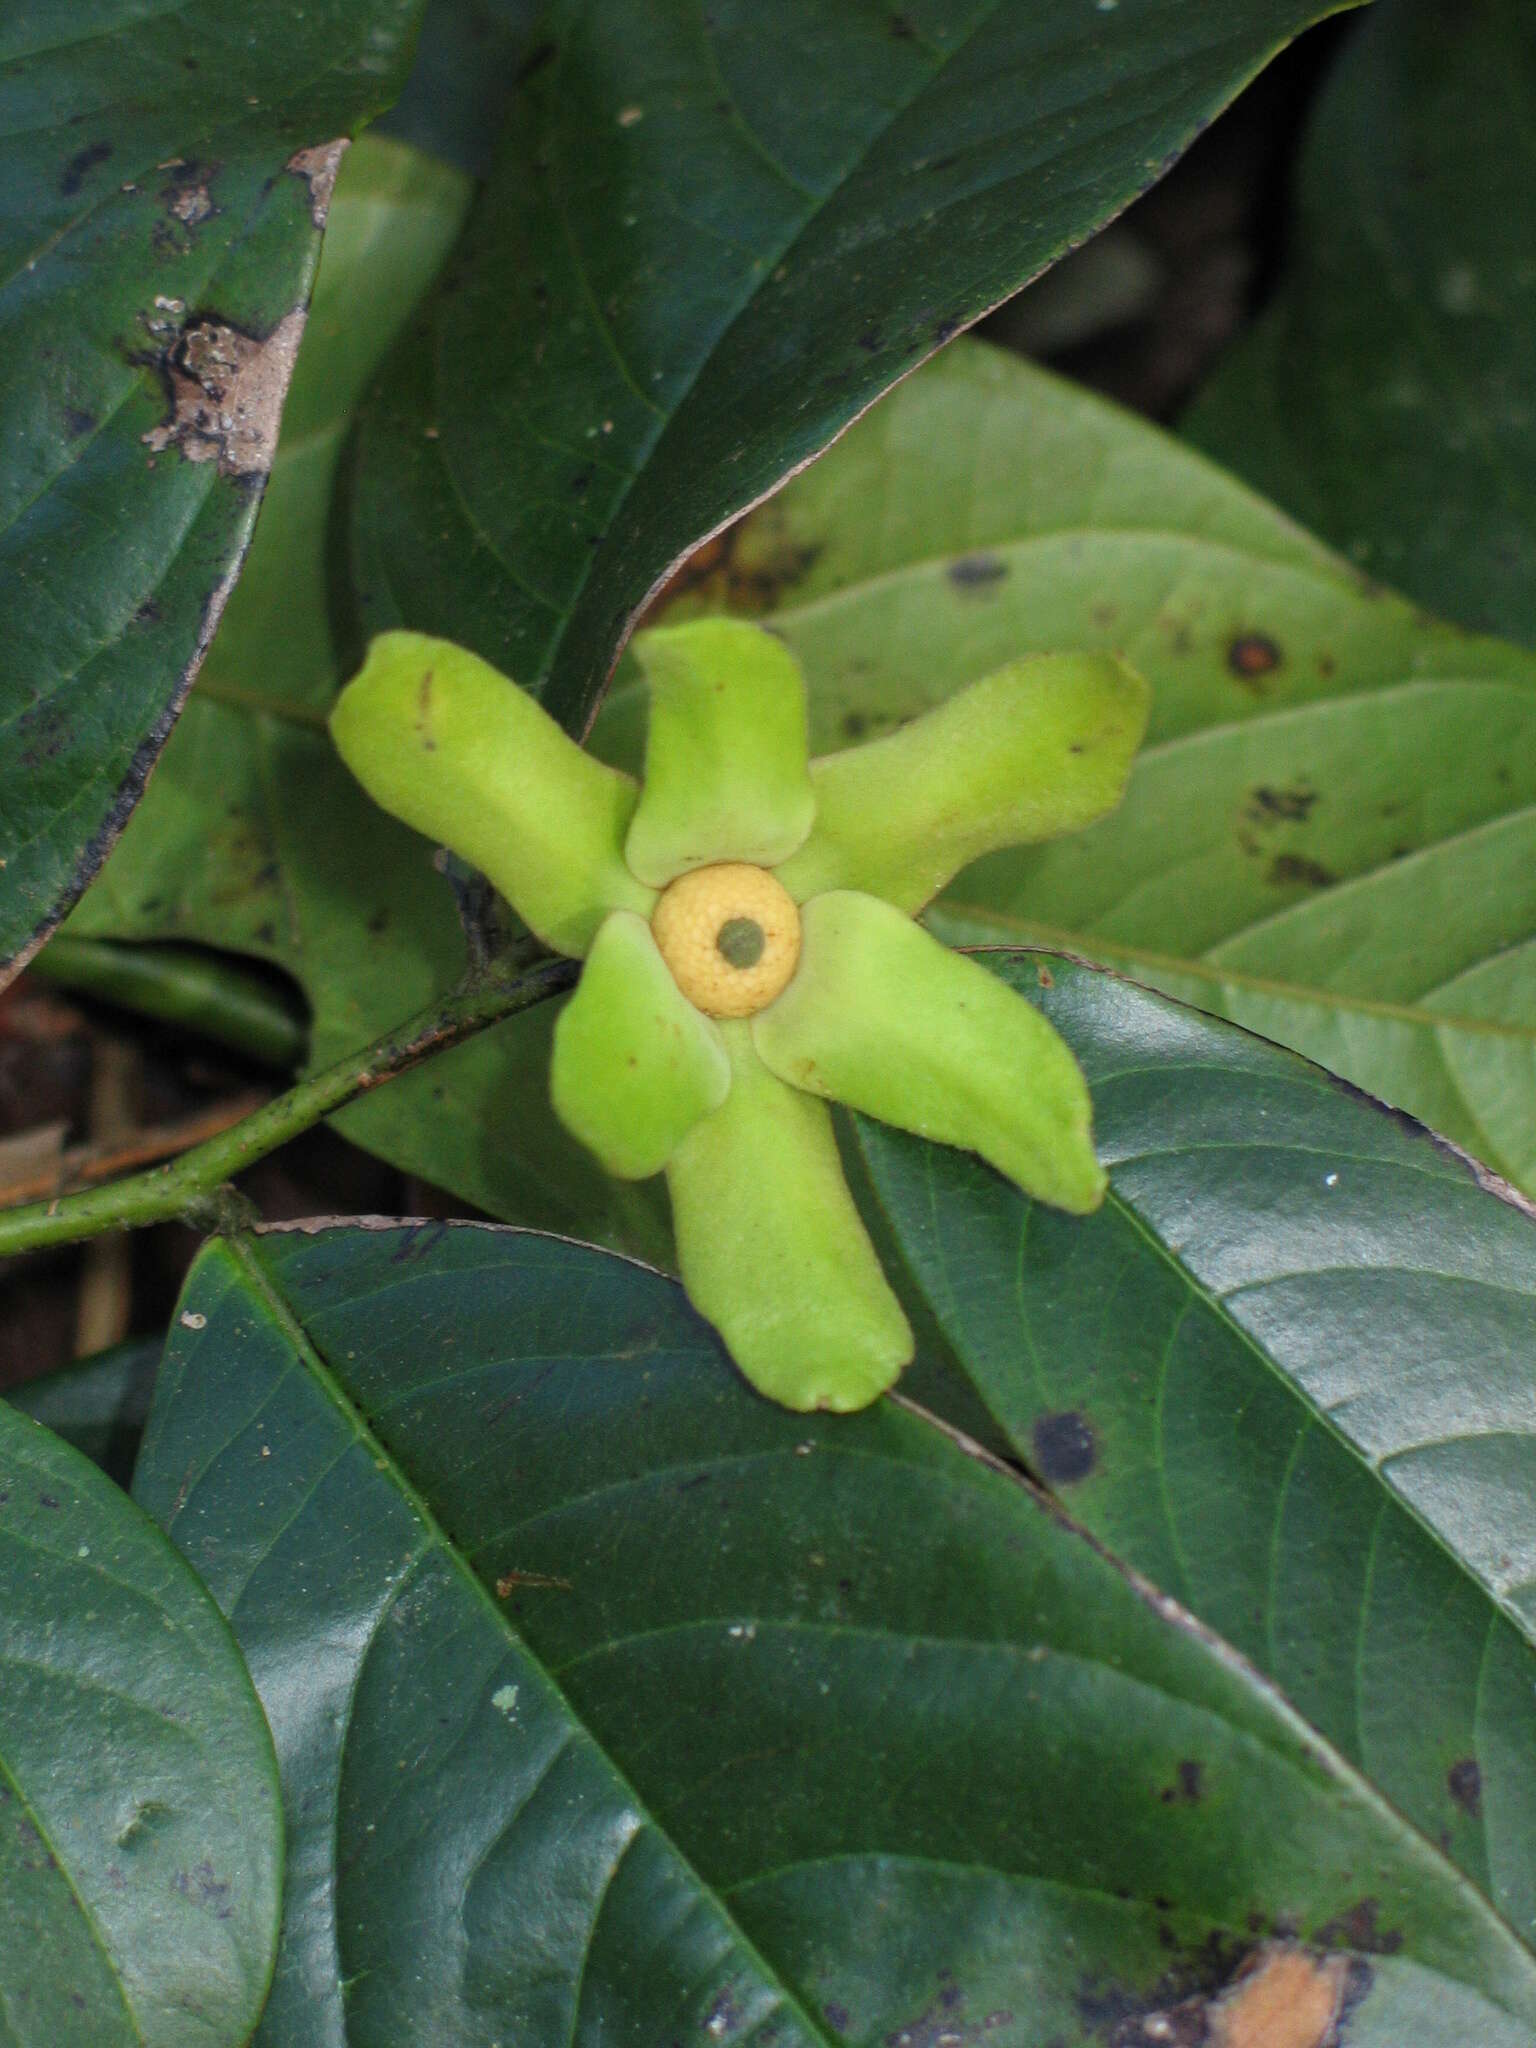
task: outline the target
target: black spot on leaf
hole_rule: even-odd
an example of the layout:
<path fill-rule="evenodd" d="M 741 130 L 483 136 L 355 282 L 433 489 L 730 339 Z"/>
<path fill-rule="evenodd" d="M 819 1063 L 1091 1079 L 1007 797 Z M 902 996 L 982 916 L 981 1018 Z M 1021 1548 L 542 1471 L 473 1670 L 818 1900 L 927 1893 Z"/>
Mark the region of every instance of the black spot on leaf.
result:
<path fill-rule="evenodd" d="M 978 554 L 960 557 L 951 563 L 947 570 L 948 578 L 956 588 L 968 591 L 988 587 L 1006 578 L 1009 573 L 1007 563 L 994 556 Z"/>
<path fill-rule="evenodd" d="M 1451 1799 L 1472 1819 L 1480 1819 L 1482 1811 L 1482 1790 L 1480 1766 L 1473 1757 L 1465 1757 L 1452 1764 L 1447 1774 L 1447 1786 Z"/>
<path fill-rule="evenodd" d="M 726 2040 L 739 2030 L 742 2017 L 740 2009 L 728 1991 L 722 1991 L 714 2002 L 704 2022 L 704 2031 L 713 2040 Z"/>
<path fill-rule="evenodd" d="M 1040 1477 L 1050 1484 L 1070 1483 L 1084 1479 L 1095 1469 L 1098 1454 L 1095 1436 L 1086 1418 L 1075 1410 L 1040 1416 L 1032 1430 L 1033 1463 Z"/>
<path fill-rule="evenodd" d="M 1388 1955 L 1396 1953 L 1404 1945 L 1401 1931 L 1380 1927 L 1380 1901 L 1367 1896 L 1347 1911 L 1318 1930 L 1316 1938 L 1321 1945 L 1332 1947 L 1348 1947 L 1360 1953 Z"/>
<path fill-rule="evenodd" d="M 1282 651 L 1273 638 L 1259 632 L 1245 632 L 1235 637 L 1227 648 L 1227 665 L 1234 675 L 1250 684 L 1278 668 L 1282 661 Z"/>
<path fill-rule="evenodd" d="M 537 45 L 529 54 L 516 74 L 515 84 L 521 85 L 543 70 L 557 55 L 557 44 L 550 40 Z"/>
<path fill-rule="evenodd" d="M 1197 1759 L 1183 1759 L 1177 1763 L 1175 1781 L 1161 1790 L 1159 1797 L 1165 1805 L 1185 1804 L 1199 1804 L 1203 1796 L 1203 1766 Z"/>
<path fill-rule="evenodd" d="M 1317 800 L 1316 792 L 1302 784 L 1290 788 L 1263 786 L 1256 787 L 1252 793 L 1247 813 L 1257 824 L 1272 821 L 1304 822 Z"/>
<path fill-rule="evenodd" d="M 1277 886 L 1301 885 L 1313 888 L 1326 888 L 1337 880 L 1336 875 L 1316 861 L 1290 853 L 1278 854 L 1268 868 L 1268 881 Z"/>
<path fill-rule="evenodd" d="M 388 1258 L 391 1265 L 408 1264 L 428 1253 L 447 1234 L 448 1224 L 440 1219 L 431 1219 L 423 1222 L 406 1225 L 399 1233 L 399 1241 Z"/>
<path fill-rule="evenodd" d="M 66 165 L 60 181 L 61 196 L 70 197 L 78 193 L 85 177 L 90 170 L 110 157 L 113 152 L 112 144 L 99 140 L 74 153 Z"/>
<path fill-rule="evenodd" d="M 980 2048 L 996 2031 L 1013 2023 L 1014 2014 L 1004 2011 L 991 2012 L 978 2019 L 968 2019 L 965 2010 L 965 1993 L 949 1971 L 940 1971 L 938 1995 L 917 2017 L 884 2036 L 885 2048 Z"/>

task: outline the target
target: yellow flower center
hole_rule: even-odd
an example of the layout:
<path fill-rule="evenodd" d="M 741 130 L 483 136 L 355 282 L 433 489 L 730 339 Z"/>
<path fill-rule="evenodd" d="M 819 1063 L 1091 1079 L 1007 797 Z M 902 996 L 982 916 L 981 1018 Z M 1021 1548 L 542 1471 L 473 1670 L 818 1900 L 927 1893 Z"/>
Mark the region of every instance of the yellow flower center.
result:
<path fill-rule="evenodd" d="M 792 899 L 771 872 L 747 863 L 720 863 L 692 871 L 674 880 L 663 893 L 652 915 L 653 936 L 681 992 L 695 1007 L 715 1018 L 740 1018 L 753 1015 L 773 1001 L 789 982 L 798 963 L 801 943 L 800 915 Z"/>

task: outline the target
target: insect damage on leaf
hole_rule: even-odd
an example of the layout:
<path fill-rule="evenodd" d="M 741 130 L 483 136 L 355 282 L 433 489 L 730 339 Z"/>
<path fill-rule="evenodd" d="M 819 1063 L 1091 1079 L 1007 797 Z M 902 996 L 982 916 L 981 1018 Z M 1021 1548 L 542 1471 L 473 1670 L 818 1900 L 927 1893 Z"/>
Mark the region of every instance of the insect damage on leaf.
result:
<path fill-rule="evenodd" d="M 306 179 L 309 185 L 312 219 L 316 228 L 325 228 L 331 199 L 342 158 L 348 146 L 348 138 L 339 139 L 301 149 L 287 160 L 284 170 Z"/>
<path fill-rule="evenodd" d="M 265 476 L 275 455 L 283 404 L 305 324 L 305 309 L 299 306 L 286 315 L 263 341 L 208 316 L 189 323 L 163 361 L 171 408 L 168 418 L 141 438 L 157 454 L 174 445 L 189 462 L 217 461 L 221 475 Z"/>
<path fill-rule="evenodd" d="M 1151 2048 L 1151 2044 L 1200 2044 L 1200 2048 L 1338 2048 L 1341 2021 L 1370 1987 L 1368 1969 L 1350 1957 L 1319 1955 L 1288 1943 L 1267 1943 L 1244 1962 L 1229 1984 L 1213 1995 L 1187 1999 L 1174 2006 L 1130 2018 L 1114 2031 L 1115 2048 Z"/>
<path fill-rule="evenodd" d="M 1216 2048 L 1331 2048 L 1354 1977 L 1348 1958 L 1314 1956 L 1301 1949 L 1277 1946 L 1262 1951 L 1210 2011 L 1211 2039 Z"/>

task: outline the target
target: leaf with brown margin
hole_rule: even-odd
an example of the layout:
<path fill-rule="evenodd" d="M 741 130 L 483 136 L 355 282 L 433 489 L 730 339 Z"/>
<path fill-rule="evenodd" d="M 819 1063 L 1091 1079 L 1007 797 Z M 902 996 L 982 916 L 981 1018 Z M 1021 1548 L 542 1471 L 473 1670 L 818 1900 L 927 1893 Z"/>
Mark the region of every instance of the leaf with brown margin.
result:
<path fill-rule="evenodd" d="M 835 0 L 676 8 L 644 0 L 560 0 L 546 12 L 494 174 L 436 302 L 412 329 L 370 407 L 359 444 L 354 552 L 361 613 L 371 630 L 401 624 L 460 640 L 535 691 L 573 732 L 585 729 L 634 615 L 691 546 L 782 484 L 900 377 L 1143 191 L 1286 39 L 1337 6 L 1321 0 L 1228 0 L 1219 9 L 1166 0 L 1097 8 L 1083 0 L 917 0 L 900 8 Z"/>
<path fill-rule="evenodd" d="M 431 845 L 374 806 L 339 761 L 324 725 L 341 664 L 328 608 L 326 536 L 338 456 L 359 396 L 389 341 L 444 259 L 469 200 L 469 179 L 406 145 L 368 134 L 348 154 L 337 188 L 305 349 L 295 377 L 264 517 L 221 631 L 147 795 L 102 874 L 69 919 L 68 933 L 91 938 L 191 941 L 253 955 L 291 973 L 311 1001 L 310 1063 L 319 1068 L 371 1041 L 454 982 L 466 963 L 453 889 L 434 865 Z M 666 1258 L 666 1237 L 655 1193 L 608 1181 L 548 1109 L 548 1007 L 481 1036 L 342 1113 L 345 1134 L 489 1212 L 607 1239 Z"/>
<path fill-rule="evenodd" d="M 0 333 L 7 369 L 0 404 L 6 467 L 0 490 L 0 980 L 23 964 L 96 871 L 137 801 L 217 626 L 252 528 L 302 323 L 340 137 L 387 101 L 396 85 L 419 0 L 316 0 L 301 10 L 253 11 L 239 0 L 213 0 L 190 11 L 148 12 L 126 0 L 105 0 L 78 24 L 69 9 L 13 8 L 0 36 Z"/>

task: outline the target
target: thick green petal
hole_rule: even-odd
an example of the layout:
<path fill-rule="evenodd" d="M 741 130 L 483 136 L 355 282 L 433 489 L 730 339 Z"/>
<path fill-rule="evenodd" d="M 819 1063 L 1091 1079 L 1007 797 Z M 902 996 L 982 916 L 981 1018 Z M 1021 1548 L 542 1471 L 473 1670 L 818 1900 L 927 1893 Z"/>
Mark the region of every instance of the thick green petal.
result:
<path fill-rule="evenodd" d="M 800 847 L 811 827 L 814 805 L 808 770 L 805 686 L 798 664 L 783 643 L 759 627 L 735 620 L 713 619 L 638 635 L 634 646 L 649 683 L 649 721 L 643 789 L 625 846 L 630 868 L 641 880 L 659 887 L 692 869 L 724 860 L 775 866 Z"/>
<path fill-rule="evenodd" d="M 1071 1050 L 1038 1012 L 974 960 L 950 951 L 886 902 L 852 892 L 832 892 L 802 906 L 802 957 L 795 977 L 779 999 L 751 1021 L 754 1043 L 767 1066 L 783 1080 L 925 1137 L 977 1152 L 1031 1195 L 1077 1214 L 1092 1211 L 1102 1200 L 1107 1181 L 1093 1149 L 1088 1088 Z"/>
<path fill-rule="evenodd" d="M 959 869 L 988 852 L 1081 829 L 1118 805 L 1146 723 L 1150 691 L 1140 676 L 1110 656 L 1049 653 L 1027 657 L 992 673 L 887 737 L 812 763 L 817 818 L 810 838 L 778 873 L 796 901 L 836 888 L 864 890 L 915 914 Z"/>
<path fill-rule="evenodd" d="M 909 1325 L 887 1282 L 846 1185 L 826 1105 L 780 1082 L 760 1063 L 744 1022 L 722 1026 L 732 1059 L 733 1085 L 724 1105 L 687 1136 L 667 1168 L 682 1278 L 692 1303 L 715 1325 L 745 1377 L 764 1394 L 790 1409 L 855 1411 L 892 1385 L 914 1350 Z"/>
<path fill-rule="evenodd" d="M 363 669 L 343 692 L 331 716 L 331 732 L 344 761 L 378 804 L 479 868 L 547 945 L 574 957 L 584 954 L 604 916 L 619 907 L 648 915 L 655 895 L 635 881 L 623 859 L 623 839 L 638 797 L 634 781 L 585 754 L 531 697 L 479 657 L 445 640 L 394 630 L 372 640 Z"/>
<path fill-rule="evenodd" d="M 616 912 L 605 921 L 592 944 L 576 992 L 560 1015 L 555 1030 L 550 1084 L 555 1111 L 567 1127 L 615 1176 L 636 1180 L 661 1172 L 688 1131 L 725 1101 L 731 1082 L 730 1062 L 718 1027 L 685 999 L 664 962 L 646 920 L 630 912 Z"/>

